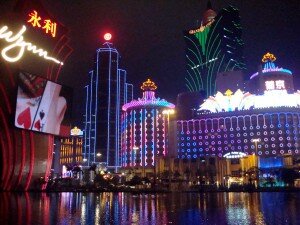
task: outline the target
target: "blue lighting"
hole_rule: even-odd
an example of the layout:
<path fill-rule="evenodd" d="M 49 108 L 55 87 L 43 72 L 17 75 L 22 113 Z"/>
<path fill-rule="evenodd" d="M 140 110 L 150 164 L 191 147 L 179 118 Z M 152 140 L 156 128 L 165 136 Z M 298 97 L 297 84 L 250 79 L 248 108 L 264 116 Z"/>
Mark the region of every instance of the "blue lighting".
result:
<path fill-rule="evenodd" d="M 266 158 L 260 158 L 259 161 L 259 167 L 262 168 L 266 169 L 267 168 L 274 168 L 283 167 L 284 165 L 283 161 L 283 157 L 270 157 Z"/>

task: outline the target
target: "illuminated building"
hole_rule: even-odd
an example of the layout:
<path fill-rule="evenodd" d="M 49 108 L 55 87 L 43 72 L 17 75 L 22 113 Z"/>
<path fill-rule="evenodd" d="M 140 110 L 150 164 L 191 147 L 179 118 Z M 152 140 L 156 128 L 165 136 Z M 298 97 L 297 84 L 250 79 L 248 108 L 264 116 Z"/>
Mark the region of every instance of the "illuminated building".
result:
<path fill-rule="evenodd" d="M 284 167 L 283 166 L 292 164 L 291 156 L 300 155 L 300 91 L 294 92 L 292 84 L 292 75 L 290 71 L 275 66 L 274 62 L 269 53 L 263 57 L 264 67 L 264 71 L 252 76 L 252 80 L 261 82 L 257 92 L 263 94 L 252 94 L 248 92 L 244 93 L 239 89 L 234 93 L 228 89 L 224 94 L 218 92 L 215 96 L 211 96 L 202 103 L 198 110 L 197 118 L 177 121 L 178 158 L 196 162 L 210 158 L 214 158 L 215 162 L 215 168 L 220 171 L 217 180 L 222 183 L 222 177 L 226 175 L 239 174 L 238 169 L 245 170 L 257 165 L 260 169 Z M 224 162 L 224 158 L 231 159 L 242 158 L 243 164 L 243 169 L 238 164 L 237 170 L 231 173 L 228 164 Z M 249 158 L 247 163 L 244 158 Z"/>
<path fill-rule="evenodd" d="M 67 167 L 72 168 L 75 166 L 79 166 L 82 165 L 83 161 L 83 156 L 82 152 L 83 148 L 83 133 L 79 128 L 75 127 L 74 128 L 70 130 L 69 134 L 67 135 L 60 136 L 55 138 L 55 149 L 52 166 L 54 176 L 58 176 L 63 175 L 63 167 Z"/>
<path fill-rule="evenodd" d="M 86 101 L 85 116 L 84 149 L 83 153 L 88 165 L 95 163 L 105 163 L 107 167 L 116 169 L 120 164 L 119 159 L 119 151 L 121 147 L 120 143 L 121 139 L 120 133 L 121 131 L 121 106 L 132 99 L 133 87 L 132 85 L 126 82 L 126 71 L 120 68 L 119 64 L 120 56 L 116 48 L 109 42 L 105 42 L 101 48 L 97 49 L 96 53 L 94 69 L 89 73 L 90 79 L 90 83 L 86 87 Z M 111 35 L 105 34 L 105 40 L 110 40 Z M 97 153 L 101 154 L 101 158 L 97 157 Z"/>
<path fill-rule="evenodd" d="M 10 191 L 15 190 L 37 190 L 45 189 L 45 184 L 50 174 L 54 148 L 54 134 L 34 132 L 29 130 L 14 127 L 14 121 L 16 109 L 16 98 L 20 82 L 19 78 L 20 70 L 33 74 L 52 82 L 56 82 L 60 74 L 61 70 L 72 50 L 69 44 L 68 29 L 62 25 L 57 19 L 52 17 L 51 14 L 38 0 L 34 1 L 16 1 L 14 7 L 10 9 L 6 12 L 2 11 L 0 17 L 1 22 L 0 31 L 0 43 L 1 59 L 0 70 L 0 134 L 0 190 Z M 41 21 L 41 27 L 34 26 L 37 21 Z M 36 11 L 36 17 L 32 17 L 32 12 L 35 16 Z M 46 28 L 44 22 L 48 23 Z"/>
<path fill-rule="evenodd" d="M 192 92 L 200 91 L 204 90 L 207 96 L 215 94 L 216 88 L 216 78 L 220 72 L 221 73 L 237 70 L 243 70 L 245 67 L 242 54 L 243 46 L 243 42 L 241 38 L 242 32 L 242 28 L 240 22 L 239 10 L 232 6 L 225 7 L 218 14 L 212 10 L 210 2 L 209 1 L 207 9 L 204 13 L 200 27 L 184 31 L 184 37 L 186 44 L 186 63 L 187 75 L 185 79 L 188 90 Z M 229 79 L 235 79 L 235 73 Z"/>
<path fill-rule="evenodd" d="M 123 112 L 122 123 L 124 127 L 124 131 L 122 137 L 121 166 L 125 169 L 136 169 L 138 174 L 139 173 L 143 176 L 149 175 L 155 173 L 156 165 L 157 167 L 158 158 L 166 156 L 168 153 L 168 136 L 169 118 L 167 114 L 172 111 L 165 111 L 167 110 L 171 110 L 175 108 L 173 104 L 166 101 L 166 100 L 155 97 L 155 91 L 158 87 L 149 79 L 140 87 L 143 91 L 143 96 L 137 100 L 133 100 L 122 107 Z"/>
<path fill-rule="evenodd" d="M 292 93 L 294 91 L 293 78 L 292 73 L 290 70 L 279 67 L 275 65 L 276 58 L 273 54 L 269 53 L 266 53 L 262 59 L 262 63 L 264 63 L 264 66 L 259 68 L 259 71 L 250 76 L 250 79 L 247 84 L 248 85 L 247 90 L 252 93 L 255 94 L 263 94 L 266 89 L 269 90 L 285 90 L 289 93 Z"/>

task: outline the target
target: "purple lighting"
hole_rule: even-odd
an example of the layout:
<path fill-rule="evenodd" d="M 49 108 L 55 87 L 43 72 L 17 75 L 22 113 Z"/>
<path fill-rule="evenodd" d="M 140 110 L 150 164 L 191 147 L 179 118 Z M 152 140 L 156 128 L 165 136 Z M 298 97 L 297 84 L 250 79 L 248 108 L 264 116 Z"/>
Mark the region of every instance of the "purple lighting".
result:
<path fill-rule="evenodd" d="M 144 91 L 143 93 L 143 97 L 138 99 L 139 100 L 134 100 L 124 105 L 123 105 L 122 109 L 123 111 L 127 111 L 129 109 L 137 107 L 154 106 L 165 107 L 173 109 L 175 108 L 175 105 L 171 103 L 170 103 L 164 99 L 156 98 L 155 96 L 155 92 L 153 91 Z"/>

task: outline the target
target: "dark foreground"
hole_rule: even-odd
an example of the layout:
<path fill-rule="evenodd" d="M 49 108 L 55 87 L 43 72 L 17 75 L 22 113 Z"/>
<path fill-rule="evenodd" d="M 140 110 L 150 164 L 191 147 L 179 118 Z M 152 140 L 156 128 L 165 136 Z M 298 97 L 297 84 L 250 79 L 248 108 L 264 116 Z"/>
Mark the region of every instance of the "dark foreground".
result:
<path fill-rule="evenodd" d="M 255 192 L 251 193 L 235 192 L 195 193 L 161 193 L 151 194 L 115 193 L 109 192 L 95 193 L 73 192 L 51 193 L 33 193 L 31 192 L 21 193 L 4 192 L 0 194 L 0 225 L 12 224 L 14 225 L 27 224 L 42 225 L 71 224 L 146 224 L 215 224 L 219 225 L 226 224 L 239 224 L 243 225 L 252 224 L 260 225 L 265 224 L 299 224 L 300 218 L 298 211 L 300 207 L 300 192 Z"/>

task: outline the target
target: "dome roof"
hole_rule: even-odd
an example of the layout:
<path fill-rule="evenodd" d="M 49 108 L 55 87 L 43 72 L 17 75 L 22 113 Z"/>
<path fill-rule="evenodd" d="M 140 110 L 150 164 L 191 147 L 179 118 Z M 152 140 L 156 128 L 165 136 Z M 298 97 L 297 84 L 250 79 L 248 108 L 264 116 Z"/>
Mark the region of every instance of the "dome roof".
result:
<path fill-rule="evenodd" d="M 202 25 L 204 26 L 213 20 L 217 15 L 217 14 L 214 10 L 210 9 L 208 9 L 204 12 L 203 16 Z"/>

